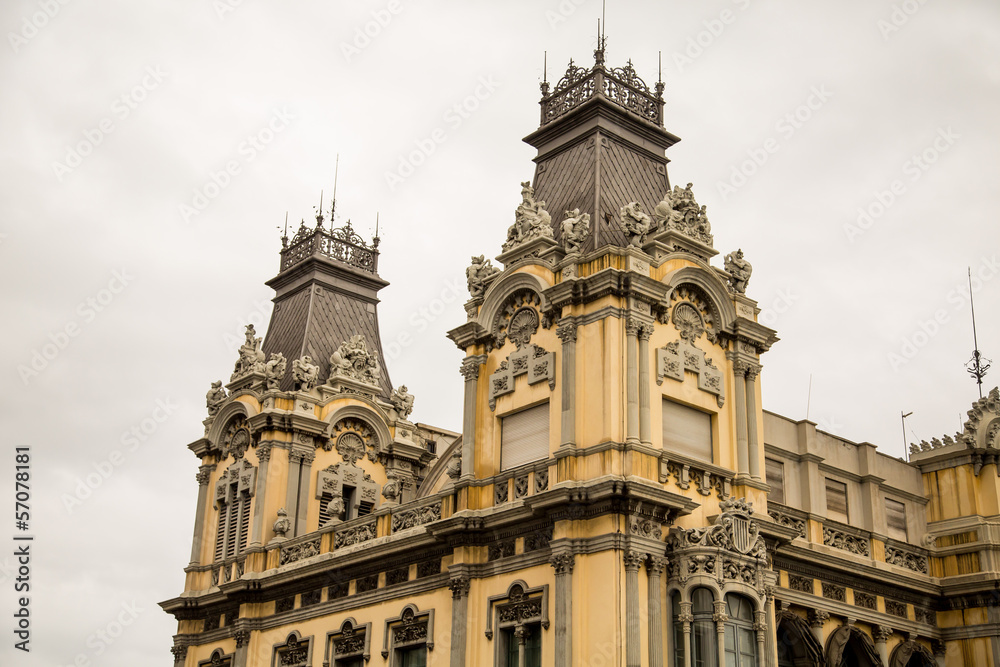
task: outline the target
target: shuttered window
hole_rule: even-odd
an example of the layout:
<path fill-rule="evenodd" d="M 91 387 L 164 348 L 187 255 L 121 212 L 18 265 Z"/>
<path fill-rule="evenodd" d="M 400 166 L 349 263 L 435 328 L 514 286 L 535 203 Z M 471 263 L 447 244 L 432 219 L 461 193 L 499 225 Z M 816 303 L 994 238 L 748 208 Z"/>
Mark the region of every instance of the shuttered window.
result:
<path fill-rule="evenodd" d="M 769 501 L 785 505 L 783 463 L 775 459 L 765 458 L 765 467 L 766 483 L 771 487 L 767 497 Z"/>
<path fill-rule="evenodd" d="M 849 516 L 846 484 L 838 481 L 827 478 L 826 485 L 827 517 L 845 523 L 849 523 Z"/>
<path fill-rule="evenodd" d="M 501 470 L 507 470 L 534 461 L 547 458 L 549 454 L 549 405 L 547 403 L 503 417 L 501 421 Z"/>
<path fill-rule="evenodd" d="M 663 448 L 669 453 L 673 453 L 708 462 L 713 462 L 713 449 L 711 415 L 689 407 L 664 399 L 663 404 Z"/>
<path fill-rule="evenodd" d="M 885 501 L 885 508 L 888 536 L 893 539 L 903 541 L 907 541 L 907 529 L 905 504 L 888 498 Z"/>

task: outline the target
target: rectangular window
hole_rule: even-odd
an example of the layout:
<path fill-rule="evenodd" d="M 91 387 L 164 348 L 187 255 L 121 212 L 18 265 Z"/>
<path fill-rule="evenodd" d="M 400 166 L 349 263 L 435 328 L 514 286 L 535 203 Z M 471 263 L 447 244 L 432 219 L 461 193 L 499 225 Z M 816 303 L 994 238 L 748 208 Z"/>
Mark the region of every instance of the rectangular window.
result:
<path fill-rule="evenodd" d="M 521 648 L 519 639 L 516 635 L 516 628 L 512 627 L 501 630 L 500 637 L 501 643 L 501 667 L 541 667 L 541 625 L 537 623 L 528 623 L 523 626 L 524 642 L 524 664 L 520 663 Z"/>
<path fill-rule="evenodd" d="M 393 663 L 394 667 L 427 667 L 426 654 L 427 650 L 425 645 L 414 647 L 396 649 L 395 659 Z"/>
<path fill-rule="evenodd" d="M 827 517 L 844 523 L 849 523 L 849 515 L 847 495 L 847 488 L 845 483 L 826 478 L 826 487 Z"/>
<path fill-rule="evenodd" d="M 767 497 L 769 501 L 785 505 L 783 463 L 775 459 L 765 458 L 765 467 L 766 483 L 771 487 Z"/>
<path fill-rule="evenodd" d="M 907 541 L 907 536 L 906 509 L 903 503 L 890 499 L 886 498 L 885 503 L 885 508 L 888 537 L 901 541 Z"/>
<path fill-rule="evenodd" d="M 707 462 L 713 462 L 712 420 L 710 414 L 664 399 L 662 408 L 663 416 L 663 446 L 664 450 Z"/>
<path fill-rule="evenodd" d="M 535 461 L 547 458 L 549 454 L 549 403 L 540 405 L 501 418 L 501 470 L 508 470 Z"/>

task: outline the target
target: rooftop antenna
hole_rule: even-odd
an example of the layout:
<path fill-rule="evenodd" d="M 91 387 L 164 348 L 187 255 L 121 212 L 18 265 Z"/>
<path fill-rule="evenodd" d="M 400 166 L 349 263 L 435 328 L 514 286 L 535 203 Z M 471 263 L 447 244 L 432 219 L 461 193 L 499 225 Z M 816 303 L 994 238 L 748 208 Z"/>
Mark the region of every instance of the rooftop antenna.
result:
<path fill-rule="evenodd" d="M 606 30 L 606 0 L 602 0 L 602 19 L 601 24 Z M 605 40 L 605 32 L 599 28 L 599 33 L 601 41 L 601 46 L 603 50 L 603 43 Z"/>
<path fill-rule="evenodd" d="M 336 202 L 337 185 L 339 174 L 339 152 L 336 156 L 335 169 L 335 177 L 333 195 L 332 200 L 330 221 L 331 223 L 331 231 L 333 228 L 334 221 Z"/>
<path fill-rule="evenodd" d="M 321 227 L 323 222 L 324 218 L 322 211 L 323 191 L 321 188 L 321 195 L 316 217 L 317 227 Z"/>
<path fill-rule="evenodd" d="M 812 378 L 812 374 L 810 374 L 809 381 L 807 396 L 807 405 L 806 420 L 810 419 L 809 418 L 811 402 L 811 394 Z"/>
<path fill-rule="evenodd" d="M 972 314 L 972 318 L 974 339 L 974 346 L 973 357 L 967 364 L 967 370 L 976 380 L 979 391 L 980 399 L 983 399 L 982 387 L 983 379 L 991 365 L 991 360 L 985 359 L 981 354 L 978 347 L 973 295 L 971 277 L 971 266 L 968 270 L 970 293 L 970 302 Z"/>
<path fill-rule="evenodd" d="M 373 247 L 376 248 L 378 247 L 380 241 L 379 232 L 379 211 L 376 214 L 376 227 L 375 234 L 373 240 Z"/>
<path fill-rule="evenodd" d="M 901 421 L 903 434 L 904 454 L 905 460 L 909 462 L 909 456 L 905 432 L 905 421 L 906 417 L 910 416 L 914 413 L 912 411 L 904 414 L 901 410 Z"/>
<path fill-rule="evenodd" d="M 286 211 L 283 236 L 281 238 L 283 248 L 287 247 L 288 238 L 287 234 L 288 220 L 288 211 Z"/>

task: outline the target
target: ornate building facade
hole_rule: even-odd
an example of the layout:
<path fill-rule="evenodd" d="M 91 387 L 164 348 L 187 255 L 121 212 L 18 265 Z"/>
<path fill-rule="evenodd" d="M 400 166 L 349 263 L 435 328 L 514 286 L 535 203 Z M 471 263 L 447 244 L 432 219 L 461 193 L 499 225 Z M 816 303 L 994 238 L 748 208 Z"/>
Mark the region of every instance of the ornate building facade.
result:
<path fill-rule="evenodd" d="M 761 409 L 761 356 L 777 341 L 776 332 L 758 322 L 759 307 L 747 293 L 753 267 L 737 250 L 718 265 L 712 227 L 691 186 L 670 185 L 665 151 L 679 139 L 663 127 L 663 83 L 647 86 L 631 67 L 606 67 L 602 46 L 591 68 L 570 66 L 556 85 L 542 84 L 541 126 L 524 140 L 539 151 L 495 266 L 481 255 L 468 268 L 467 320 L 448 333 L 463 354 L 464 414 L 460 430 L 450 431 L 413 421 L 414 396 L 390 383 L 377 329 L 378 245 L 324 220 L 283 239 L 273 315 L 264 341 L 249 327 L 229 384 L 213 383 L 203 437 L 188 445 L 200 461 L 198 506 L 184 592 L 161 605 L 179 621 L 172 654 L 177 667 L 499 666 L 650 665 L 654 667 L 856 665 L 906 666 L 1000 665 L 1000 483 L 1000 393 L 975 403 L 962 433 L 915 447 L 909 463 Z"/>

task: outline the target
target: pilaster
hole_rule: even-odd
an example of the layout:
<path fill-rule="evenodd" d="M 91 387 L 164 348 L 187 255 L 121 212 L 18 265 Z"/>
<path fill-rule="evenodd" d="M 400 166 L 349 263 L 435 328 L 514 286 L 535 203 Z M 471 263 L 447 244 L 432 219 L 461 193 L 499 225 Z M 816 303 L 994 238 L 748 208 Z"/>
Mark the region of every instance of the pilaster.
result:
<path fill-rule="evenodd" d="M 452 623 L 451 634 L 452 638 L 450 660 L 451 667 L 464 667 L 466 662 L 467 627 L 468 617 L 468 605 L 471 582 L 470 578 L 464 574 L 450 578 L 449 586 L 452 592 Z"/>
<path fill-rule="evenodd" d="M 478 380 L 481 366 L 486 362 L 486 355 L 472 355 L 463 360 L 460 371 L 465 379 L 463 419 L 463 434 L 461 479 L 473 479 L 475 475 L 475 441 L 477 425 L 477 398 Z"/>
<path fill-rule="evenodd" d="M 637 341 L 638 333 L 642 325 L 636 320 L 630 317 L 625 323 L 626 337 L 626 392 L 627 402 L 626 443 L 634 445 L 640 443 L 639 432 L 639 414 Z"/>
<path fill-rule="evenodd" d="M 200 564 L 204 536 L 207 507 L 208 487 L 212 472 L 216 469 L 216 464 L 206 464 L 199 467 L 199 471 L 196 476 L 199 487 L 190 563 L 192 565 Z"/>
<path fill-rule="evenodd" d="M 555 667 L 569 667 L 573 666 L 572 657 L 572 573 L 575 562 L 575 556 L 571 553 L 564 552 L 551 555 L 550 562 L 555 571 L 555 623 L 554 627 L 555 647 Z"/>
<path fill-rule="evenodd" d="M 561 401 L 561 442 L 560 447 L 574 450 L 576 441 L 575 432 L 575 393 L 577 324 L 572 321 L 566 321 L 558 326 L 556 332 L 562 342 L 562 378 Z"/>
<path fill-rule="evenodd" d="M 664 662 L 663 647 L 663 628 L 662 613 L 660 601 L 661 575 L 665 568 L 667 562 L 666 558 L 655 556 L 650 556 L 647 562 L 648 590 L 648 659 L 650 667 L 663 667 Z"/>
<path fill-rule="evenodd" d="M 650 414 L 650 364 L 649 341 L 653 330 L 652 325 L 642 325 L 638 333 L 638 380 L 639 402 L 639 438 L 642 444 L 652 446 Z"/>
<path fill-rule="evenodd" d="M 641 667 L 641 637 L 638 582 L 638 573 L 641 566 L 646 559 L 646 555 L 629 549 L 624 553 L 626 605 L 626 667 Z"/>

